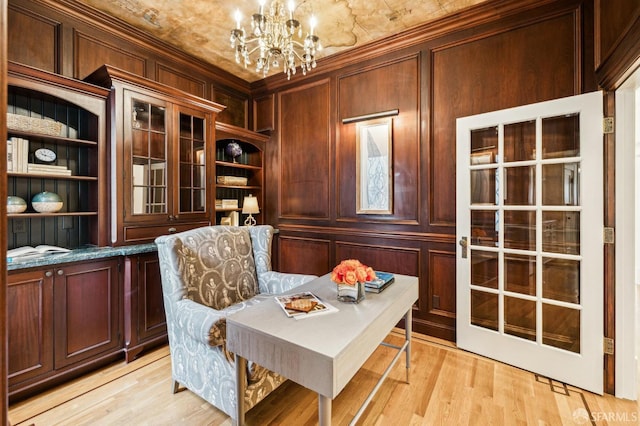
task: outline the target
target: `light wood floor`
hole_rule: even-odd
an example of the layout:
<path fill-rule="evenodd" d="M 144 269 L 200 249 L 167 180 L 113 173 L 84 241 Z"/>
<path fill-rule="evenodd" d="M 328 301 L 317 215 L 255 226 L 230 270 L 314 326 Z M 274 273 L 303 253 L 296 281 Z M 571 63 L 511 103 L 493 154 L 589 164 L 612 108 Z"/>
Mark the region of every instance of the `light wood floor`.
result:
<path fill-rule="evenodd" d="M 609 395 L 599 396 L 493 361 L 456 349 L 447 343 L 416 334 L 413 338 L 411 380 L 409 385 L 405 381 L 404 359 L 400 359 L 358 423 L 366 425 L 575 425 L 581 424 L 628 425 L 640 423 L 640 410 L 637 402 L 617 399 Z M 33 398 L 10 406 L 9 419 L 15 425 L 230 425 L 230 418 L 187 390 L 173 395 L 168 346 L 144 354 L 137 360 L 127 364 L 122 361 Z M 317 396 L 313 393 L 289 380 L 247 414 L 247 424 L 317 425 Z M 395 353 L 392 349 L 380 346 L 333 403 L 332 419 L 333 425 L 347 425 Z M 398 344 L 402 341 L 401 329 L 388 335 L 387 341 Z"/>

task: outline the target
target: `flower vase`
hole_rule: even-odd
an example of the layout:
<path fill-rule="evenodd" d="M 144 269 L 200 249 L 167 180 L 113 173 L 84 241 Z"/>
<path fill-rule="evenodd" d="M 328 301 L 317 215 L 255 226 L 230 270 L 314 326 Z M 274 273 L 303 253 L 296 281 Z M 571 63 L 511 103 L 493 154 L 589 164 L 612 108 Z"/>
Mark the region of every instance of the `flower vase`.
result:
<path fill-rule="evenodd" d="M 358 303 L 365 298 L 365 282 L 358 282 L 354 285 L 352 285 L 337 283 L 337 291 L 338 295 L 337 298 L 340 302 L 351 303 Z"/>

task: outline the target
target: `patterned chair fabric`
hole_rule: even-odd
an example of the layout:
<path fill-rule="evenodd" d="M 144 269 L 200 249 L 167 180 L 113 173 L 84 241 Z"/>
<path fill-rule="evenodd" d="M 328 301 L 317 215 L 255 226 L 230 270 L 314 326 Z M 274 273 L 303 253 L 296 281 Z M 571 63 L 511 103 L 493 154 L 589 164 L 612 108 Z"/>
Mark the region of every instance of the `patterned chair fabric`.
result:
<path fill-rule="evenodd" d="M 268 225 L 249 227 L 211 226 L 156 238 L 161 272 L 163 294 L 172 364 L 172 376 L 174 383 L 179 383 L 235 419 L 236 413 L 236 376 L 233 355 L 226 350 L 226 319 L 228 315 L 260 302 L 271 299 L 270 294 L 283 292 L 316 278 L 312 275 L 284 274 L 271 270 L 271 247 L 274 229 Z M 283 382 L 284 378 L 250 361 L 247 364 L 247 383 L 245 397 L 245 406 L 248 411 Z"/>

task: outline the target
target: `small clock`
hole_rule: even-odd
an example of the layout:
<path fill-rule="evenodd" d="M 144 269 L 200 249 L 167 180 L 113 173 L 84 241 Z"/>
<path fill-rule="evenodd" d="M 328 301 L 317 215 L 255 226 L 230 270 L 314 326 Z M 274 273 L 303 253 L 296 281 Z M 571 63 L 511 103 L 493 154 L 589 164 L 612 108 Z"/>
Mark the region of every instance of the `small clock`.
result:
<path fill-rule="evenodd" d="M 47 148 L 39 148 L 34 152 L 35 162 L 48 164 L 52 163 L 56 161 L 57 157 L 56 153 L 52 150 Z"/>

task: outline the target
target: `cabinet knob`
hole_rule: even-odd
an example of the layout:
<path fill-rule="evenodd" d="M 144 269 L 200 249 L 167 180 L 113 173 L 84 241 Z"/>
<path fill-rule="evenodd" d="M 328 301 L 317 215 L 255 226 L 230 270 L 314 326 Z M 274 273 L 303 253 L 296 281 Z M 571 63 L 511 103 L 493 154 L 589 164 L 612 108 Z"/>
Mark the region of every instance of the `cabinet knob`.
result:
<path fill-rule="evenodd" d="M 64 272 L 62 269 L 58 269 L 57 271 L 57 275 L 61 276 L 62 274 L 63 276 Z"/>
<path fill-rule="evenodd" d="M 174 227 L 172 227 L 168 229 L 168 232 L 171 234 L 176 232 L 178 230 Z"/>
<path fill-rule="evenodd" d="M 54 274 L 50 271 L 46 271 L 45 274 L 46 277 L 50 277 Z"/>

